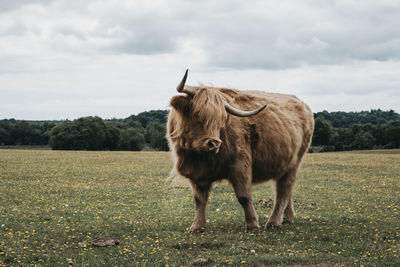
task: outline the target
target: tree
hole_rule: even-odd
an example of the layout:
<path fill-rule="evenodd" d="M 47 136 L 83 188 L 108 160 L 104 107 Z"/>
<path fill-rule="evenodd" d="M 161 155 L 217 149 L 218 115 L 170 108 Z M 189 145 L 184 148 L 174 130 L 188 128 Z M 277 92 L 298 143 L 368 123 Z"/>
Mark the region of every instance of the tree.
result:
<path fill-rule="evenodd" d="M 152 122 L 147 125 L 146 130 L 146 142 L 148 142 L 152 148 L 154 148 L 160 150 L 167 151 L 168 149 L 168 143 L 165 136 L 166 134 L 166 127 L 164 123 L 154 122 Z"/>
<path fill-rule="evenodd" d="M 107 123 L 106 126 L 106 139 L 104 144 L 104 148 L 110 150 L 115 150 L 118 148 L 118 144 L 121 130 L 114 125 L 110 123 Z"/>
<path fill-rule="evenodd" d="M 387 142 L 385 147 L 388 148 L 400 148 L 400 120 L 396 120 L 390 122 L 385 125 L 385 130 L 384 134 L 386 142 Z"/>
<path fill-rule="evenodd" d="M 148 124 L 152 122 L 155 122 L 166 123 L 168 111 L 164 110 L 153 110 L 149 111 L 143 112 L 135 116 L 134 114 L 126 119 L 131 120 L 139 121 L 144 128 L 147 127 Z"/>
<path fill-rule="evenodd" d="M 337 142 L 343 143 L 344 146 L 348 146 L 354 141 L 355 137 L 355 136 L 351 128 L 338 128 L 338 135 Z"/>
<path fill-rule="evenodd" d="M 144 146 L 145 140 L 144 136 L 142 132 L 139 128 L 133 128 L 131 127 L 126 130 L 122 130 L 120 134 L 120 136 L 118 144 L 118 149 L 123 150 L 127 150 L 140 151 Z"/>
<path fill-rule="evenodd" d="M 37 128 L 35 124 L 29 123 L 26 121 L 17 121 L 16 123 L 12 125 L 11 130 L 10 136 L 11 136 L 13 140 L 12 143 L 15 145 L 29 145 L 40 144 L 41 136 L 40 130 Z"/>
<path fill-rule="evenodd" d="M 50 134 L 52 129 L 55 125 L 55 123 L 53 122 L 45 122 L 39 125 L 41 126 L 39 127 L 40 131 L 40 136 L 41 142 L 40 140 L 40 145 L 48 145 L 49 143 Z"/>
<path fill-rule="evenodd" d="M 321 115 L 315 119 L 315 128 L 313 138 L 313 145 L 327 145 L 329 144 L 332 132 L 332 127 L 329 121 L 325 120 L 323 116 Z"/>
<path fill-rule="evenodd" d="M 91 117 L 86 117 L 80 118 L 74 121 L 78 130 L 76 131 L 78 134 L 75 141 L 76 147 L 75 149 L 88 150 L 104 150 L 104 144 L 106 140 L 106 127 L 104 122 L 101 118 L 97 117 L 93 117 L 89 116 Z"/>
<path fill-rule="evenodd" d="M 11 138 L 10 134 L 11 130 L 11 127 L 9 123 L 3 120 L 1 121 L 0 122 L 0 145 L 11 145 L 13 144 Z"/>
<path fill-rule="evenodd" d="M 51 130 L 50 135 L 49 143 L 52 149 L 55 150 L 69 150 L 73 149 L 74 143 L 74 138 L 76 134 L 74 133 L 74 129 L 72 126 L 72 122 L 68 120 L 64 122 L 57 125 Z"/>
<path fill-rule="evenodd" d="M 50 144 L 52 149 L 83 150 L 103 150 L 106 142 L 106 128 L 105 124 L 101 118 L 97 117 L 85 117 L 72 121 L 66 121 L 55 126 L 52 130 L 50 134 Z"/>
<path fill-rule="evenodd" d="M 375 139 L 370 132 L 359 132 L 356 136 L 356 137 L 353 143 L 351 144 L 352 148 L 357 149 L 372 149 L 375 141 Z"/>

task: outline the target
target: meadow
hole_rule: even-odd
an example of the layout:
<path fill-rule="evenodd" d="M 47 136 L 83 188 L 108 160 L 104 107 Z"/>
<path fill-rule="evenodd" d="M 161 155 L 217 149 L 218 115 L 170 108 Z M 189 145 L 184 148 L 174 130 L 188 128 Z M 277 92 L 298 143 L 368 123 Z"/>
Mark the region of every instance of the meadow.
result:
<path fill-rule="evenodd" d="M 243 212 L 229 185 L 223 184 L 213 189 L 208 207 L 208 227 L 206 232 L 198 234 L 188 234 L 194 213 L 194 202 L 189 188 L 184 185 L 170 186 L 166 181 L 172 164 L 168 152 L 107 152 L 28 150 L 0 150 L 0 266 L 69 266 L 127 266 L 131 265 L 160 266 L 191 266 L 197 258 L 205 258 L 210 266 L 235 265 L 266 266 L 286 265 L 305 266 L 400 266 L 400 150 L 361 151 L 310 154 L 306 156 L 296 187 L 295 200 L 296 215 L 295 222 L 276 229 L 245 232 Z M 260 218 L 260 223 L 265 224 L 271 209 L 272 192 L 270 182 L 254 187 L 253 194 L 256 209 Z M 120 240 L 119 246 L 95 247 L 91 242 L 98 238 L 110 238 Z"/>

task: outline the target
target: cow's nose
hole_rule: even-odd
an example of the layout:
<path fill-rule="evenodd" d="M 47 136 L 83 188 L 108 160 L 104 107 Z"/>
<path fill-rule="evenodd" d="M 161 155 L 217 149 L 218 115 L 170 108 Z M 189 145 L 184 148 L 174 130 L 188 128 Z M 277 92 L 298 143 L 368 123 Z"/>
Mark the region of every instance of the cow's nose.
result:
<path fill-rule="evenodd" d="M 220 140 L 214 139 L 208 139 L 206 142 L 207 147 L 210 152 L 218 153 L 216 152 L 218 152 L 222 142 Z"/>

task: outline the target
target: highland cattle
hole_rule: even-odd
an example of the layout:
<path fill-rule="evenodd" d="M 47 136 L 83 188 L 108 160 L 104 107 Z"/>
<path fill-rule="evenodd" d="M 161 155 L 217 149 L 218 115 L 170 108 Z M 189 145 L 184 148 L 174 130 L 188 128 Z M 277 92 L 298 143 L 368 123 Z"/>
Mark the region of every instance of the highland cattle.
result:
<path fill-rule="evenodd" d="M 308 106 L 293 95 L 270 93 L 259 91 L 241 91 L 235 89 L 185 85 L 188 72 L 187 70 L 177 89 L 180 94 L 173 97 L 170 101 L 171 110 L 168 117 L 167 128 L 167 137 L 174 161 L 174 170 L 182 176 L 188 179 L 192 187 L 196 208 L 194 222 L 190 228 L 192 232 L 205 230 L 206 220 L 205 212 L 210 190 L 213 183 L 222 179 L 228 180 L 232 186 L 239 202 L 244 210 L 246 229 L 251 230 L 259 228 L 258 216 L 253 206 L 251 190 L 254 184 L 270 180 L 274 182 L 275 190 L 274 207 L 265 227 L 269 228 L 293 221 L 295 214 L 293 203 L 293 190 L 302 160 L 309 147 L 313 133 L 314 125 L 313 114 Z"/>

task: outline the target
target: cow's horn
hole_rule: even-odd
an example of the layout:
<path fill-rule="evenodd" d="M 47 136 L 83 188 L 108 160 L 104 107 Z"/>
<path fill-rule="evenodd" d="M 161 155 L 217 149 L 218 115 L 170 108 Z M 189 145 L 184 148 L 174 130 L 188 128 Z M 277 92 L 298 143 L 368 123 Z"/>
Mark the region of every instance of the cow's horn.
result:
<path fill-rule="evenodd" d="M 233 115 L 241 117 L 247 117 L 252 116 L 257 114 L 267 107 L 267 105 L 265 105 L 257 109 L 250 111 L 245 111 L 235 108 L 225 101 L 224 102 L 225 108 L 227 112 Z"/>
<path fill-rule="evenodd" d="M 180 94 L 181 93 L 193 94 L 193 91 L 191 86 L 185 86 L 186 81 L 188 73 L 188 69 L 187 69 L 183 78 L 179 85 L 177 86 L 177 90 Z"/>

